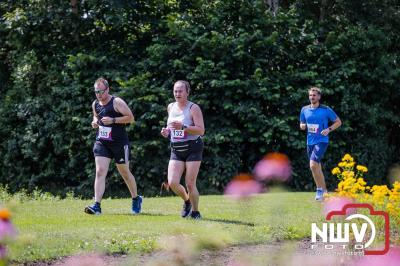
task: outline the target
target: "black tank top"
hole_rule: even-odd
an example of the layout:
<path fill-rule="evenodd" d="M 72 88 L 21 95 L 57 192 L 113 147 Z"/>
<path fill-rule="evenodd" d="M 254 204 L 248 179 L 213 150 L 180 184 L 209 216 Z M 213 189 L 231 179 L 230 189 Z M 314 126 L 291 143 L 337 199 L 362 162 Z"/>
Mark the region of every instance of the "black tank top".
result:
<path fill-rule="evenodd" d="M 101 105 L 97 99 L 95 102 L 95 110 L 97 115 L 99 128 L 96 135 L 96 140 L 110 142 L 110 141 L 127 143 L 129 142 L 127 133 L 126 132 L 124 124 L 115 124 L 105 125 L 100 121 L 103 117 L 107 117 L 115 118 L 124 116 L 120 112 L 115 111 L 113 103 L 115 98 L 113 95 L 111 99 L 106 105 Z"/>

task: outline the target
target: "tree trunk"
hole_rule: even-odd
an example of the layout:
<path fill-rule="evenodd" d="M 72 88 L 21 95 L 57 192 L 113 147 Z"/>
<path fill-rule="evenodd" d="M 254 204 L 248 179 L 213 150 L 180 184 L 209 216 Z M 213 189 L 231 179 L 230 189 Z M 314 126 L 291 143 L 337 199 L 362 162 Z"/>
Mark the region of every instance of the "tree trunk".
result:
<path fill-rule="evenodd" d="M 71 0 L 70 4 L 71 4 L 72 13 L 76 15 L 78 15 L 78 0 Z"/>
<path fill-rule="evenodd" d="M 319 22 L 322 23 L 323 23 L 325 19 L 327 6 L 328 2 L 328 0 L 321 0 L 320 15 Z"/>
<path fill-rule="evenodd" d="M 279 0 L 266 0 L 266 2 L 270 8 L 270 9 L 273 13 L 275 15 L 278 9 L 279 5 Z"/>

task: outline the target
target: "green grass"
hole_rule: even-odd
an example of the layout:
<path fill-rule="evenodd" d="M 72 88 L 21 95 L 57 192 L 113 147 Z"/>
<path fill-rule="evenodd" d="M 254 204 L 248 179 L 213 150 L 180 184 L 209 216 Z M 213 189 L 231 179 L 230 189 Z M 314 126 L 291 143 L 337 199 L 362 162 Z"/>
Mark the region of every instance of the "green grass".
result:
<path fill-rule="evenodd" d="M 283 192 L 263 194 L 247 201 L 235 202 L 222 196 L 202 196 L 200 204 L 203 220 L 193 221 L 179 217 L 182 201 L 176 197 L 152 198 L 145 198 L 143 205 L 143 214 L 135 216 L 130 214 L 130 199 L 107 199 L 102 202 L 103 215 L 95 216 L 84 214 L 82 209 L 92 201 L 74 199 L 56 200 L 30 200 L 16 204 L 11 208 L 13 212 L 13 221 L 19 232 L 18 240 L 10 245 L 10 257 L 12 261 L 21 262 L 56 259 L 63 256 L 90 251 L 98 251 L 108 253 L 122 253 L 127 254 L 149 252 L 157 248 L 162 238 L 167 236 L 186 235 L 197 240 L 204 248 L 216 248 L 228 245 L 251 243 L 260 243 L 283 240 L 301 239 L 310 236 L 310 226 L 311 222 L 323 221 L 320 205 L 313 200 L 313 193 L 293 193 Z"/>

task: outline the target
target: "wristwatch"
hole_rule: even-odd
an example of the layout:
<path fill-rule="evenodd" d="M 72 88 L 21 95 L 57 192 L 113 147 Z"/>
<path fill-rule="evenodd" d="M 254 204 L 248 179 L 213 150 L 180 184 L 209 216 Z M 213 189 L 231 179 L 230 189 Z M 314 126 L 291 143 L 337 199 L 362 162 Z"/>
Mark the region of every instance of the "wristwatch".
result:
<path fill-rule="evenodd" d="M 189 126 L 187 126 L 183 124 L 183 129 L 185 129 Z"/>
<path fill-rule="evenodd" d="M 115 125 L 116 122 L 116 120 L 115 116 L 112 120 L 112 121 Z"/>

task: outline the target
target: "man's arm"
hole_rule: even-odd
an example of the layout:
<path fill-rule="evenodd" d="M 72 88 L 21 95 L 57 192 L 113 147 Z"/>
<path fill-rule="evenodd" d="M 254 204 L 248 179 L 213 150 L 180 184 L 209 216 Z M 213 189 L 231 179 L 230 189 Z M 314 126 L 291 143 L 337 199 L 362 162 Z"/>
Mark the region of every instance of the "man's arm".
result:
<path fill-rule="evenodd" d="M 98 119 L 97 114 L 95 110 L 95 100 L 92 104 L 92 108 L 93 116 L 92 123 L 91 121 L 92 128 L 98 128 Z"/>
<path fill-rule="evenodd" d="M 304 109 L 303 107 L 300 113 L 300 128 L 301 130 L 305 130 L 307 127 L 305 121 L 306 121 L 304 113 Z"/>
<path fill-rule="evenodd" d="M 340 118 L 338 117 L 334 122 L 329 128 L 330 131 L 332 131 L 338 128 L 342 125 L 342 122 Z"/>
<path fill-rule="evenodd" d="M 118 97 L 114 99 L 114 108 L 115 110 L 123 115 L 122 117 L 110 118 L 112 117 L 104 117 L 100 120 L 106 125 L 115 124 L 126 124 L 133 123 L 134 121 L 134 117 L 132 112 L 128 106 L 122 99 Z"/>
<path fill-rule="evenodd" d="M 160 132 L 163 137 L 168 138 L 170 134 L 170 129 L 168 128 L 168 124 L 167 127 L 162 127 L 161 132 Z M 167 108 L 167 112 L 169 116 L 170 109 L 172 105 L 172 103 L 170 103 Z"/>
<path fill-rule="evenodd" d="M 194 104 L 190 111 L 193 118 L 194 125 L 192 126 L 187 126 L 185 129 L 186 132 L 193 135 L 204 135 L 205 131 L 205 129 L 203 117 L 202 112 L 200 108 L 197 104 Z"/>
<path fill-rule="evenodd" d="M 326 136 L 332 131 L 338 128 L 342 125 L 342 123 L 339 117 L 337 117 L 333 124 L 329 127 L 326 129 L 325 129 L 322 131 L 321 132 L 322 135 Z"/>

